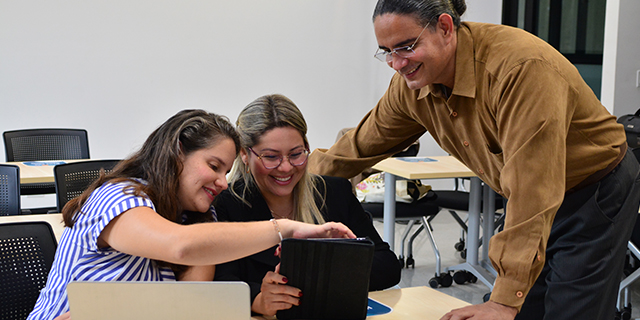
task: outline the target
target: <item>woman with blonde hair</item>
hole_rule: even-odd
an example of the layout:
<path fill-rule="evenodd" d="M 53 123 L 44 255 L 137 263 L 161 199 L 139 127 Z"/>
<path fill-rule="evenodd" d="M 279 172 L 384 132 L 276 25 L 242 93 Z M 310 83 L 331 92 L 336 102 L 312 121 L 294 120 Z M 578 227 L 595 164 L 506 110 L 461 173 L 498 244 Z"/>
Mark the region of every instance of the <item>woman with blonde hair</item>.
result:
<path fill-rule="evenodd" d="M 400 266 L 395 255 L 382 240 L 373 226 L 369 215 L 365 212 L 352 192 L 351 185 L 347 179 L 315 175 L 307 172 L 306 164 L 309 153 L 309 144 L 306 136 L 307 126 L 301 112 L 291 100 L 278 94 L 260 97 L 243 109 L 237 120 L 237 129 L 240 135 L 241 149 L 230 176 L 230 188 L 221 193 L 214 204 L 221 220 L 236 221 L 257 221 L 281 218 L 319 224 L 329 221 L 342 222 L 360 237 L 369 237 L 375 244 L 374 262 L 372 267 L 369 290 L 378 290 L 391 287 L 400 281 Z M 300 290 L 286 285 L 287 279 L 276 272 L 276 267 L 280 261 L 274 246 L 257 254 L 218 266 L 215 280 L 238 280 L 247 282 L 251 286 L 252 312 L 273 316 L 277 310 L 287 309 L 299 304 Z"/>

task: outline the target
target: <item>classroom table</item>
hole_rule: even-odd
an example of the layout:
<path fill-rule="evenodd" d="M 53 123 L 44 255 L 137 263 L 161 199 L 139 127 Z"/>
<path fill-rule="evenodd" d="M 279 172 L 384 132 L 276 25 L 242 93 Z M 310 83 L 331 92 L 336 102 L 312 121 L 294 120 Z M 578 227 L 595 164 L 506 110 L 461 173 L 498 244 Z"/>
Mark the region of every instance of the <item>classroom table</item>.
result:
<path fill-rule="evenodd" d="M 438 291 L 425 286 L 413 287 L 370 292 L 368 297 L 393 309 L 390 313 L 367 317 L 370 320 L 410 320 L 414 319 L 427 320 L 437 320 L 452 309 L 460 308 L 469 305 L 468 303 Z M 253 316 L 252 320 L 275 319 L 274 317 Z"/>
<path fill-rule="evenodd" d="M 53 169 L 56 164 L 84 161 L 88 161 L 91 159 L 76 159 L 74 160 L 61 160 L 39 161 L 11 162 L 3 162 L 6 164 L 15 165 L 19 167 L 20 177 L 20 184 L 39 183 L 51 183 L 55 182 Z"/>
<path fill-rule="evenodd" d="M 394 249 L 395 230 L 396 178 L 412 179 L 471 178 L 468 225 L 467 250 L 466 262 L 455 266 L 445 268 L 445 272 L 459 270 L 465 270 L 470 272 L 491 289 L 493 288 L 493 283 L 497 274 L 488 259 L 488 244 L 494 230 L 495 194 L 485 183 L 484 187 L 481 181 L 474 173 L 458 160 L 451 156 L 433 156 L 429 157 L 388 158 L 374 165 L 373 169 L 385 172 L 385 185 L 383 227 L 383 239 L 389 243 L 390 247 Z M 480 218 L 483 214 L 483 260 L 478 259 Z M 484 208 L 480 209 L 484 196 Z"/>
<path fill-rule="evenodd" d="M 74 160 L 60 160 L 38 161 L 9 162 L 2 162 L 5 164 L 10 164 L 18 166 L 20 169 L 20 184 L 35 183 L 52 183 L 56 181 L 53 175 L 53 168 L 56 164 L 67 163 L 82 161 L 88 161 L 91 159 L 76 159 Z"/>
<path fill-rule="evenodd" d="M 415 287 L 370 292 L 369 297 L 374 300 L 392 308 L 392 312 L 386 314 L 367 317 L 367 319 L 376 320 L 408 320 L 412 319 L 435 320 L 440 319 L 441 316 L 453 309 L 463 307 L 470 304 L 433 289 L 423 286 Z M 0 223 L 31 221 L 46 221 L 51 225 L 57 240 L 59 241 L 63 231 L 64 227 L 61 214 L 57 213 L 55 214 L 21 215 L 11 216 L 0 216 Z M 255 320 L 268 319 L 275 319 L 272 317 L 267 317 L 255 316 L 251 318 Z"/>

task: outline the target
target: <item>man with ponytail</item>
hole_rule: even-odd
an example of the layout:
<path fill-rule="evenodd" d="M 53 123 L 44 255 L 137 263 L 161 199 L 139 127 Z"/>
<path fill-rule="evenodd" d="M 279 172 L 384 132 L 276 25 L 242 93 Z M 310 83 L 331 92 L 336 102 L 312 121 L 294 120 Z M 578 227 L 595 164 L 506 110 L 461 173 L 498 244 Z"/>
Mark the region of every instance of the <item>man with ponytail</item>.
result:
<path fill-rule="evenodd" d="M 526 31 L 508 26 L 460 21 L 460 17 L 466 10 L 465 0 L 379 0 L 372 17 L 378 47 L 375 57 L 396 71 L 386 93 L 355 129 L 346 134 L 329 149 L 316 149 L 309 158 L 309 170 L 318 174 L 349 177 L 407 147 L 427 131 L 446 152 L 464 163 L 497 192 L 508 199 L 504 230 L 492 237 L 488 254 L 498 274 L 489 302 L 451 311 L 441 319 L 609 319 L 614 316 L 617 290 L 622 274 L 626 248 L 640 205 L 639 165 L 627 147 L 624 129 L 603 106 L 572 64 L 549 44 Z"/>

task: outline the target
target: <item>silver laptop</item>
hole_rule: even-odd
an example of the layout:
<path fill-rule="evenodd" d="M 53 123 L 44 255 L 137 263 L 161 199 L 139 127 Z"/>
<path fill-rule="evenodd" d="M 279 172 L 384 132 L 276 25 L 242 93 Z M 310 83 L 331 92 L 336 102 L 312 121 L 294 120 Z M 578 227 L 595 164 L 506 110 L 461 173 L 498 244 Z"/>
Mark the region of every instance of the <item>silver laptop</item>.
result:
<path fill-rule="evenodd" d="M 68 284 L 67 290 L 72 320 L 103 320 L 124 319 L 141 320 L 145 319 L 166 320 L 188 319 L 193 320 L 233 320 L 238 319 L 247 320 L 251 318 L 249 286 L 243 282 L 178 282 L 72 282 Z"/>

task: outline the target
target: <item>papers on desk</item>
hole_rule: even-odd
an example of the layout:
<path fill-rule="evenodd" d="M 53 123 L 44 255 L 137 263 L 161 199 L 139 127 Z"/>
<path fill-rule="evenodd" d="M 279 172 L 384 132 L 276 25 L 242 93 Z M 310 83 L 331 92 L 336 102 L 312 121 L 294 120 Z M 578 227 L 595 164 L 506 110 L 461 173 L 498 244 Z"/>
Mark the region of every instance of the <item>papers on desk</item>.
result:
<path fill-rule="evenodd" d="M 391 312 L 392 310 L 391 308 L 385 305 L 370 298 L 368 299 L 367 316 L 367 317 L 371 316 L 380 315 L 386 314 Z"/>
<path fill-rule="evenodd" d="M 398 157 L 394 159 L 396 159 L 408 162 L 433 162 L 438 160 L 426 157 Z"/>
<path fill-rule="evenodd" d="M 24 165 L 31 166 L 54 166 L 62 164 L 63 164 L 67 163 L 63 161 L 30 161 L 28 162 L 23 162 Z"/>

